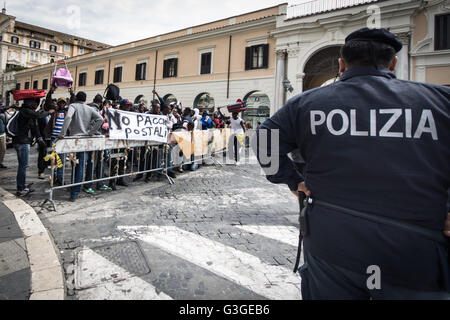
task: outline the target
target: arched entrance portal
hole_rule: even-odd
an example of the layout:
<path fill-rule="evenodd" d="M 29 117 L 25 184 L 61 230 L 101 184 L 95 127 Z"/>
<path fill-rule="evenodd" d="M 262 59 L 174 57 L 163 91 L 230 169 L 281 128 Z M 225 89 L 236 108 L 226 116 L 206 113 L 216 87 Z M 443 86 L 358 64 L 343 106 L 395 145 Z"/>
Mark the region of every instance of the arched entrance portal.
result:
<path fill-rule="evenodd" d="M 168 93 L 170 94 L 166 94 L 163 98 L 163 99 L 167 105 L 169 105 L 173 102 L 177 103 L 178 102 L 176 97 L 172 94 Z"/>
<path fill-rule="evenodd" d="M 215 103 L 214 98 L 208 93 L 202 93 L 198 95 L 197 96 L 194 101 L 194 108 L 199 108 L 201 114 L 204 110 L 208 110 L 210 113 L 214 112 Z"/>
<path fill-rule="evenodd" d="M 250 124 L 254 130 L 258 127 L 258 122 L 262 123 L 263 122 L 270 117 L 270 101 L 268 95 L 263 92 L 259 91 L 251 91 L 244 97 L 243 101 L 246 105 L 248 109 L 242 113 L 242 117 L 245 122 Z"/>
<path fill-rule="evenodd" d="M 303 91 L 305 91 L 322 86 L 322 85 L 331 83 L 335 80 L 339 70 L 338 60 L 340 56 L 340 46 L 333 46 L 321 50 L 312 55 L 306 64 L 304 70 L 305 77 L 303 83 Z"/>

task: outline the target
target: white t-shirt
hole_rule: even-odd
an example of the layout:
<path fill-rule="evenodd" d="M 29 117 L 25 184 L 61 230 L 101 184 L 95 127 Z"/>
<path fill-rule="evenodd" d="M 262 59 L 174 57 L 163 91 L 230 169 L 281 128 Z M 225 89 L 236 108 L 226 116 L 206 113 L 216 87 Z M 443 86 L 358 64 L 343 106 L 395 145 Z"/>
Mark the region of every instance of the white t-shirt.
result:
<path fill-rule="evenodd" d="M 232 134 L 244 134 L 244 131 L 241 125 L 241 121 L 242 123 L 243 121 L 239 116 L 236 120 L 232 118 L 230 119 L 231 129 Z"/>

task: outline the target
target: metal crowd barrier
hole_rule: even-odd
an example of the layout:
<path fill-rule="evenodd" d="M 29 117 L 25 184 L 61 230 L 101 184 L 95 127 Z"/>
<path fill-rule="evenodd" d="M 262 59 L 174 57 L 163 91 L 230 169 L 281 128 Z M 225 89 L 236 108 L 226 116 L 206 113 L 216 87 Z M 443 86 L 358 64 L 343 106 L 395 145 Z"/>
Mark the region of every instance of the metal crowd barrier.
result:
<path fill-rule="evenodd" d="M 169 184 L 174 184 L 174 180 L 168 175 L 168 170 L 195 163 L 202 162 L 209 159 L 216 165 L 223 166 L 216 158 L 220 155 L 224 156 L 229 145 L 231 134 L 229 129 L 213 129 L 204 131 L 178 132 L 172 133 L 170 141 L 166 143 L 156 143 L 145 141 L 111 140 L 103 136 L 81 137 L 69 137 L 55 142 L 51 153 L 47 157 L 51 165 L 51 173 L 49 179 L 48 198 L 43 202 L 42 207 L 49 202 L 53 207 L 54 211 L 57 211 L 53 196 L 55 191 L 80 186 L 82 192 L 83 186 L 88 185 L 95 189 L 96 184 L 114 181 L 128 177 L 143 177 L 148 174 L 157 173 L 166 178 Z M 81 172 L 76 168 L 82 164 Z"/>

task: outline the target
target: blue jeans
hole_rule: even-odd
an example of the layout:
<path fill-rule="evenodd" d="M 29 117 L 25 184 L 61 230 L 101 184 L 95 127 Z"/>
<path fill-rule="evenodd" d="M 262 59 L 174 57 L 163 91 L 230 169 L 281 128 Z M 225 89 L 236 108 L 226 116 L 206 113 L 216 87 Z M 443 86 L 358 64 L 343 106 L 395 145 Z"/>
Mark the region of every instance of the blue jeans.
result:
<path fill-rule="evenodd" d="M 76 168 L 72 168 L 72 172 L 74 172 L 74 179 L 73 183 L 79 183 L 83 181 L 83 176 L 84 170 L 86 166 L 87 157 L 86 152 L 79 152 L 81 153 L 77 153 L 76 157 L 77 157 L 79 163 L 74 167 Z M 72 199 L 76 199 L 81 191 L 81 185 L 79 185 L 71 188 L 71 197 Z"/>
<path fill-rule="evenodd" d="M 24 190 L 26 187 L 26 170 L 28 166 L 30 148 L 30 144 L 15 144 L 14 147 L 17 153 L 18 162 L 17 181 L 17 190 L 20 191 Z"/>
<path fill-rule="evenodd" d="M 85 180 L 88 181 L 93 180 L 95 173 L 95 178 L 98 179 L 103 179 L 104 177 L 104 166 L 102 162 L 101 156 L 103 151 L 93 151 L 91 152 L 87 152 L 88 155 L 87 158 L 86 176 Z M 105 185 L 105 181 L 100 181 L 102 182 L 97 182 L 96 185 L 97 189 L 98 189 L 104 185 Z M 92 183 L 90 183 L 85 185 L 85 188 L 88 189 L 92 187 Z"/>

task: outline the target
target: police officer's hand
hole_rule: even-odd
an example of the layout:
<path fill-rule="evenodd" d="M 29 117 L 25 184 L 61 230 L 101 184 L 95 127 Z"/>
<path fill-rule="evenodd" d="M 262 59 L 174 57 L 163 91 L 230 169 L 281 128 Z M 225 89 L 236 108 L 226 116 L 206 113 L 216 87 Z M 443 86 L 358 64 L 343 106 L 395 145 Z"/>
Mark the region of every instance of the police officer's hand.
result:
<path fill-rule="evenodd" d="M 445 236 L 450 237 L 450 213 L 449 211 L 447 219 L 445 224 L 444 231 Z"/>
<path fill-rule="evenodd" d="M 308 188 L 306 186 L 305 182 L 303 182 L 298 185 L 298 190 L 296 191 L 290 191 L 297 197 L 299 197 L 299 192 L 303 192 L 307 195 L 306 196 L 310 197 L 312 194 Z"/>

